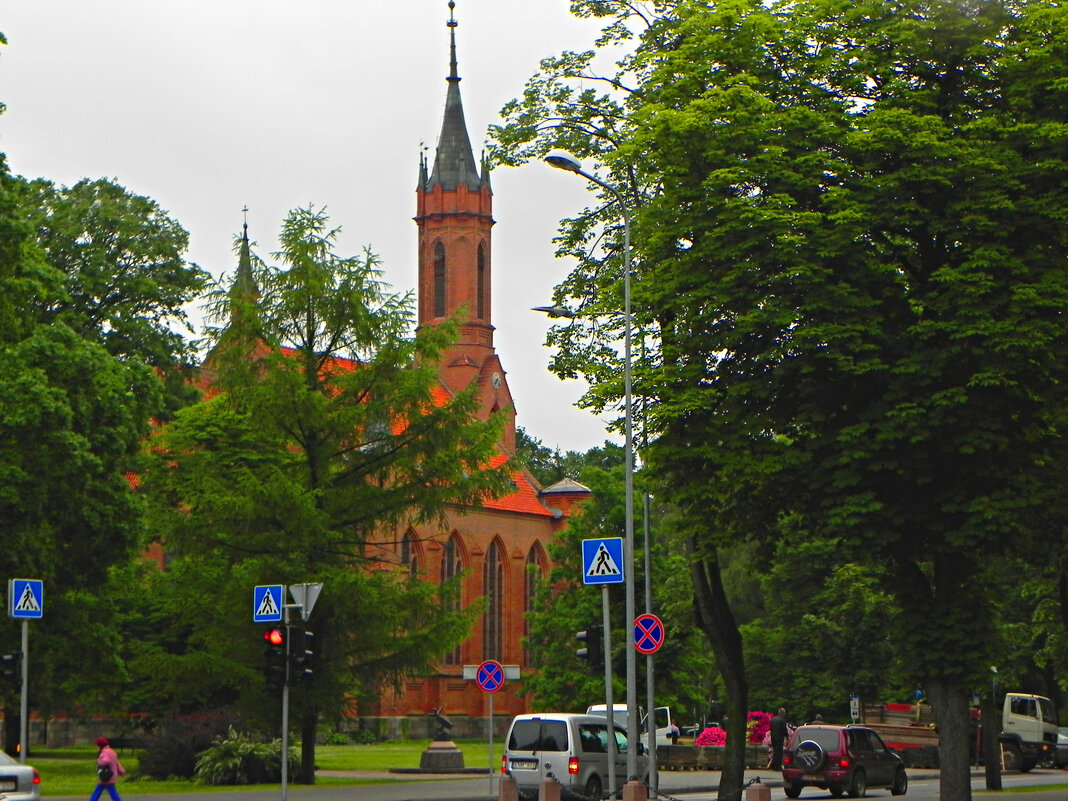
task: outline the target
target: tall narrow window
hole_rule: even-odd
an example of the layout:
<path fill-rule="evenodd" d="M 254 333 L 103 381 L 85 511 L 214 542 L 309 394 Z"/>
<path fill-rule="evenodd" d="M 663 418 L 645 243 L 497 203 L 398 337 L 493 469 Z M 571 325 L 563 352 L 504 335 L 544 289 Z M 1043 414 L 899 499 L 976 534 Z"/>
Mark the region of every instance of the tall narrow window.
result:
<path fill-rule="evenodd" d="M 462 572 L 460 549 L 454 535 L 447 541 L 441 565 L 440 577 L 443 584 L 447 581 L 454 579 Z M 461 664 L 462 656 L 459 644 L 454 649 L 443 656 L 443 664 L 452 666 Z M 446 607 L 452 610 L 460 609 L 461 600 L 459 590 L 455 594 L 447 596 Z"/>
<path fill-rule="evenodd" d="M 477 285 L 476 289 L 477 309 L 477 317 L 481 320 L 486 320 L 486 251 L 484 243 L 480 243 L 477 250 Z"/>
<path fill-rule="evenodd" d="M 531 634 L 530 613 L 534 610 L 534 606 L 538 581 L 545 576 L 545 560 L 539 544 L 535 543 L 528 552 L 526 559 L 524 585 L 524 616 L 523 635 L 529 641 Z M 524 649 L 524 664 L 530 664 L 529 650 Z"/>
<path fill-rule="evenodd" d="M 483 584 L 487 607 L 483 622 L 483 658 L 497 660 L 502 659 L 503 605 L 503 563 L 499 542 L 495 539 L 489 547 L 484 565 Z"/>
<path fill-rule="evenodd" d="M 418 554 L 414 544 L 414 540 L 410 532 L 406 532 L 402 540 L 401 547 L 401 564 L 407 566 L 409 575 L 414 578 L 418 577 L 420 568 Z"/>
<path fill-rule="evenodd" d="M 445 297 L 446 283 L 446 263 L 444 246 L 440 241 L 435 244 L 434 251 L 434 287 L 433 291 L 434 305 L 434 317 L 445 317 L 446 303 Z"/>

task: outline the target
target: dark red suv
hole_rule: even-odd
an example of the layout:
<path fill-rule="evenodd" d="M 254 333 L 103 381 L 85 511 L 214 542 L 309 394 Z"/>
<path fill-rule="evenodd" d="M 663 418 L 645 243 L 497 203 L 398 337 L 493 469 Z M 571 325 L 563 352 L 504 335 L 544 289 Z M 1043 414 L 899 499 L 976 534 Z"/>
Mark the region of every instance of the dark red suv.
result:
<path fill-rule="evenodd" d="M 853 798 L 865 796 L 868 787 L 889 788 L 892 795 L 904 795 L 907 791 L 908 781 L 903 762 L 895 752 L 886 746 L 876 732 L 861 726 L 804 725 L 795 730 L 783 755 L 783 776 L 785 793 L 788 798 L 798 798 L 803 788 L 808 786 L 826 789 L 835 797 L 847 792 Z"/>

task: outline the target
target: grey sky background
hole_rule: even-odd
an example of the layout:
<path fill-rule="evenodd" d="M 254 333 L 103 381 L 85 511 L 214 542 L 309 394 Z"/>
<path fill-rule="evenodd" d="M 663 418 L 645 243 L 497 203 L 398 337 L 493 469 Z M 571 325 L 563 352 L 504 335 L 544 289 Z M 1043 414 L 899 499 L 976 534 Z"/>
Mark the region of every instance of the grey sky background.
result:
<path fill-rule="evenodd" d="M 4 0 L 0 25 L 10 44 L 0 50 L 0 99 L 8 108 L 0 118 L 0 146 L 13 173 L 70 185 L 85 177 L 113 179 L 131 191 L 153 198 L 191 233 L 189 258 L 218 277 L 237 266 L 231 248 L 248 206 L 249 233 L 258 253 L 272 264 L 279 227 L 289 209 L 310 204 L 327 207 L 333 224 L 342 228 L 338 251 L 349 256 L 368 246 L 381 257 L 386 280 L 399 292 L 416 286 L 415 192 L 420 146 L 432 157 L 443 115 L 448 67 L 448 0 Z M 550 303 L 552 287 L 566 275 L 571 265 L 554 257 L 552 241 L 559 219 L 593 202 L 582 179 L 537 164 L 494 170 L 493 309 L 496 343 L 517 405 L 517 423 L 549 447 L 584 451 L 606 440 L 605 423 L 573 406 L 585 387 L 577 381 L 562 382 L 546 370 L 551 354 L 543 344 L 549 321 L 529 308 Z M 600 26 L 570 16 L 567 0 L 456 0 L 457 46 L 464 110 L 476 157 L 503 104 L 520 94 L 543 56 L 590 47 Z"/>

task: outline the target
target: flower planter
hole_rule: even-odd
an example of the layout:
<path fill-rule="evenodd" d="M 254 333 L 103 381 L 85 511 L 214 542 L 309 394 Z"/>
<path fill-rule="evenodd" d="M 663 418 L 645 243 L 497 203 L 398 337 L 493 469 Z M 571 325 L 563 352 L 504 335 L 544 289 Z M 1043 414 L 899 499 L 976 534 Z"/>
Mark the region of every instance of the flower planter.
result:
<path fill-rule="evenodd" d="M 657 770 L 722 770 L 724 765 L 725 746 L 666 745 L 657 747 Z M 746 748 L 746 768 L 763 768 L 767 763 L 767 749 L 760 745 L 748 744 Z"/>

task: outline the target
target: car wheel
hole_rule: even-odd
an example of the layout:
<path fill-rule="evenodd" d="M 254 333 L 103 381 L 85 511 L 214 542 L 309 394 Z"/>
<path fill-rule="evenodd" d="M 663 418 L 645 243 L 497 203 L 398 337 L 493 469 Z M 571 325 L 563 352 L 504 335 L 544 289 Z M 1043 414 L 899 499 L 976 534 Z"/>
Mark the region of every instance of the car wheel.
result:
<path fill-rule="evenodd" d="M 795 799 L 799 797 L 801 792 L 802 786 L 797 783 L 786 783 L 784 786 L 784 792 L 787 798 Z"/>
<path fill-rule="evenodd" d="M 891 794 L 897 796 L 906 794 L 908 787 L 908 781 L 905 769 L 902 767 L 897 770 L 895 775 L 894 782 L 891 788 Z"/>
<path fill-rule="evenodd" d="M 599 800 L 602 796 L 602 789 L 601 782 L 598 776 L 595 774 L 590 777 L 587 782 L 585 788 L 585 795 L 590 798 Z"/>
<path fill-rule="evenodd" d="M 1009 743 L 1002 746 L 1002 768 L 1007 771 L 1016 770 L 1020 770 L 1023 762 L 1023 758 L 1020 748 L 1014 743 Z"/>
<path fill-rule="evenodd" d="M 842 796 L 844 792 L 843 788 L 837 785 L 833 785 L 828 787 L 828 791 L 832 796 L 837 798 Z"/>
<path fill-rule="evenodd" d="M 853 775 L 852 781 L 850 786 L 849 795 L 853 798 L 860 798 L 865 796 L 867 787 L 866 776 L 863 770 L 856 770 Z"/>
<path fill-rule="evenodd" d="M 1022 760 L 1019 768 L 1021 772 L 1025 773 L 1031 771 L 1036 765 L 1036 760 L 1027 758 Z"/>
<path fill-rule="evenodd" d="M 822 747 L 814 741 L 810 740 L 806 740 L 798 744 L 794 751 L 794 764 L 801 767 L 806 774 L 819 772 L 823 766 L 825 761 L 825 755 Z"/>

